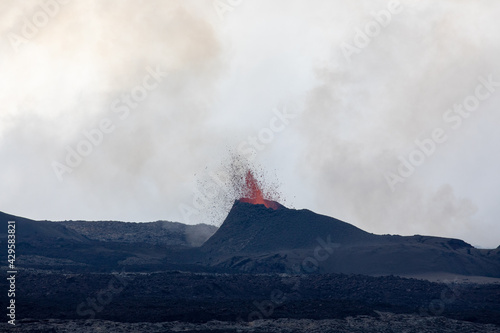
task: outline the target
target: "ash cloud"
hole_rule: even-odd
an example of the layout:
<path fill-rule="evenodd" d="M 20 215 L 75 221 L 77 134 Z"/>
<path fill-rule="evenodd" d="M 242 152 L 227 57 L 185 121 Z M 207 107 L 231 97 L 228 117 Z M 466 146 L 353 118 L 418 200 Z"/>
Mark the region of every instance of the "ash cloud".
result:
<path fill-rule="evenodd" d="M 495 106 L 487 101 L 455 132 L 442 119 L 444 112 L 473 93 L 480 75 L 486 76 L 492 74 L 498 83 L 500 79 L 494 58 L 500 54 L 493 41 L 492 32 L 469 24 L 473 17 L 467 13 L 467 9 L 452 6 L 445 2 L 427 9 L 424 5 L 408 7 L 403 1 L 404 11 L 393 19 L 389 26 L 347 64 L 340 51 L 332 55 L 329 64 L 316 69 L 319 84 L 309 92 L 301 130 L 308 145 L 302 158 L 310 162 L 303 169 L 303 173 L 312 176 L 316 188 L 321 188 L 316 197 L 324 211 L 346 219 L 367 230 L 378 233 L 389 230 L 393 233 L 453 236 L 468 239 L 488 238 L 489 244 L 493 245 L 499 240 L 484 234 L 489 232 L 479 227 L 478 203 L 468 198 L 468 193 L 457 194 L 452 184 L 446 182 L 450 173 L 461 167 L 460 162 L 472 157 L 466 155 L 479 142 L 463 142 L 463 138 L 477 135 L 475 125 L 499 117 Z M 415 141 L 431 137 L 432 130 L 437 127 L 445 129 L 449 141 L 437 145 L 436 151 L 403 183 L 397 184 L 395 192 L 391 191 L 383 176 L 386 171 L 397 172 L 398 156 L 405 156 L 416 148 Z M 480 178 L 480 173 L 462 168 L 463 177 Z M 481 12 L 488 11 L 483 3 L 473 7 Z M 455 151 L 463 148 L 463 155 L 450 156 L 450 151 Z"/>
<path fill-rule="evenodd" d="M 217 169 L 229 150 L 236 150 L 239 143 L 268 125 L 274 107 L 299 101 L 302 106 L 293 122 L 258 154 L 255 163 L 277 174 L 287 206 L 306 208 L 342 219 L 375 233 L 430 234 L 455 237 L 486 247 L 497 247 L 500 183 L 497 151 L 500 93 L 493 94 L 454 131 L 442 119 L 443 113 L 474 92 L 479 77 L 491 75 L 500 82 L 498 37 L 500 5 L 486 1 L 464 2 L 401 1 L 402 11 L 348 62 L 339 47 L 345 42 L 352 43 L 357 28 L 362 29 L 375 13 L 388 7 L 387 1 L 365 1 L 349 3 L 338 1 L 271 2 L 259 1 L 243 2 L 220 18 L 211 2 L 179 1 L 101 1 L 69 2 L 31 39 L 15 53 L 7 34 L 21 32 L 24 19 L 39 11 L 39 3 L 5 1 L 0 4 L 0 68 L 0 185 L 0 210 L 37 219 L 73 219 L 145 221 L 166 219 L 183 222 L 178 205 L 192 203 L 193 188 L 209 174 L 208 165 Z M 384 178 L 384 172 L 396 171 L 399 156 L 407 156 L 415 147 L 414 140 L 428 138 L 436 126 L 445 128 L 449 139 L 392 193 Z M 110 118 L 116 128 L 61 184 L 54 174 L 50 162 L 64 160 L 67 146 L 74 146 L 84 137 L 82 132 L 97 127 L 102 118 Z M 159 85 L 122 121 L 111 108 L 111 103 L 142 83 L 148 66 L 168 73 Z"/>
<path fill-rule="evenodd" d="M 221 140 L 221 135 L 206 125 L 212 114 L 213 97 L 224 66 L 222 59 L 223 46 L 213 26 L 193 3 L 188 4 L 176 1 L 151 1 L 139 4 L 131 1 L 92 1 L 71 3 L 61 6 L 57 15 L 32 39 L 21 45 L 17 54 L 6 42 L 2 85 L 5 89 L 2 101 L 6 108 L 2 115 L 0 151 L 4 159 L 16 164 L 15 171 L 3 162 L 2 183 L 19 182 L 22 186 L 9 186 L 9 192 L 2 195 L 2 204 L 23 215 L 26 205 L 34 206 L 35 215 L 58 219 L 71 215 L 94 219 L 98 216 L 91 211 L 98 211 L 102 219 L 115 218 L 126 205 L 133 205 L 137 212 L 128 214 L 127 220 L 137 219 L 159 203 L 176 211 L 178 197 L 188 180 L 210 154 L 214 154 L 216 143 Z M 64 174 L 64 181 L 59 184 L 51 167 L 51 161 L 65 163 L 68 146 L 75 150 L 78 143 L 86 138 L 82 133 L 97 128 L 103 118 L 110 119 L 114 130 L 103 139 L 73 172 Z M 122 98 L 143 82 L 149 68 L 166 73 L 157 88 L 150 90 L 146 99 L 129 108 L 128 116 L 123 121 L 113 107 L 113 101 Z M 12 3 L 4 14 L 12 25 L 4 25 L 0 34 L 5 37 L 9 32 L 20 33 L 24 16 L 29 18 L 40 9 L 36 4 L 29 8 L 19 8 Z M 51 199 L 44 208 L 34 204 L 45 191 Z M 125 106 L 125 101 L 114 106 Z M 151 216 L 160 217 L 158 211 Z"/>

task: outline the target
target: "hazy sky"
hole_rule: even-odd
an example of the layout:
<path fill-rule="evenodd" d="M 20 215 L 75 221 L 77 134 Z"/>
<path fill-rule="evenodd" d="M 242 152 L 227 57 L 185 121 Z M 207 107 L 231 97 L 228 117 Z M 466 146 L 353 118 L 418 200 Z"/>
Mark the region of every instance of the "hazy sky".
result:
<path fill-rule="evenodd" d="M 290 207 L 305 208 L 342 219 L 370 232 L 410 235 L 425 234 L 460 238 L 476 246 L 493 247 L 500 245 L 500 159 L 498 153 L 500 110 L 500 3 L 496 1 L 275 1 L 254 0 L 178 1 L 55 1 L 24 1 L 4 0 L 0 2 L 0 211 L 36 219 L 62 220 L 75 219 L 139 221 L 167 220 L 188 223 L 220 223 L 232 201 L 210 176 L 227 169 L 231 154 L 239 153 L 264 172 L 268 180 L 279 183 L 283 202 Z"/>

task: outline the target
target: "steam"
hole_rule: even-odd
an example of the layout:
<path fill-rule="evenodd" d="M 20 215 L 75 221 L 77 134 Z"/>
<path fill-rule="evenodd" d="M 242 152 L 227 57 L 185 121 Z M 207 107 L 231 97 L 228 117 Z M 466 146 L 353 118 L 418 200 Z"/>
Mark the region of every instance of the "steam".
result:
<path fill-rule="evenodd" d="M 71 218 L 64 207 L 73 206 L 78 217 L 89 219 L 116 219 L 127 205 L 133 210 L 125 213 L 127 220 L 142 220 L 140 216 L 148 215 L 154 219 L 161 219 L 160 213 L 147 214 L 153 207 L 166 206 L 168 211 L 176 211 L 180 194 L 185 183 L 190 182 L 201 164 L 218 150 L 214 148 L 222 138 L 220 133 L 206 125 L 213 112 L 212 105 L 217 83 L 224 67 L 222 59 L 223 46 L 212 24 L 199 13 L 202 8 L 175 1 L 154 1 L 138 4 L 129 1 L 67 3 L 32 40 L 20 46 L 17 54 L 4 39 L 5 58 L 15 62 L 4 69 L 2 103 L 0 149 L 2 160 L 15 161 L 15 170 L 2 163 L 2 183 L 7 185 L 10 193 L 2 193 L 2 208 L 19 214 L 50 219 Z M 115 128 L 71 174 L 65 174 L 63 183 L 58 183 L 50 162 L 65 163 L 68 146 L 74 149 L 79 142 L 85 139 L 83 132 L 97 128 L 102 118 L 109 118 Z M 168 76 L 123 120 L 113 110 L 112 103 L 142 83 L 148 67 L 166 72 Z M 21 9 L 13 6 L 3 14 L 11 19 L 22 12 L 15 24 L 5 25 L 0 33 L 4 36 L 11 32 L 21 34 L 24 16 L 28 18 L 41 9 L 37 5 Z M 35 207 L 45 191 L 49 191 L 51 199 L 42 207 Z M 34 205 L 35 216 L 24 210 L 25 205 Z"/>
<path fill-rule="evenodd" d="M 338 1 L 271 2 L 261 1 L 244 2 L 220 17 L 210 1 L 205 3 L 188 1 L 95 1 L 62 4 L 57 14 L 16 52 L 8 39 L 9 33 L 21 33 L 24 20 L 40 10 L 39 2 L 0 3 L 0 65 L 3 71 L 0 80 L 0 210 L 36 219 L 143 220 L 164 220 L 221 223 L 223 213 L 214 219 L 203 212 L 193 221 L 184 221 L 178 205 L 193 205 L 194 194 L 205 189 L 198 185 L 221 167 L 229 150 L 236 150 L 240 143 L 269 125 L 275 107 L 292 103 L 302 105 L 293 121 L 260 151 L 254 162 L 277 174 L 287 206 L 306 208 L 342 219 L 375 233 L 428 234 L 456 237 L 484 247 L 498 247 L 500 178 L 496 175 L 500 163 L 497 153 L 500 90 L 493 94 L 454 131 L 443 120 L 443 114 L 473 92 L 481 75 L 500 81 L 498 39 L 500 6 L 486 1 L 464 2 L 401 1 L 402 9 L 372 41 L 347 61 L 339 45 L 352 42 L 356 32 L 389 4 L 384 1 L 364 1 L 354 4 Z M 407 156 L 415 147 L 414 140 L 428 138 L 436 126 L 445 129 L 448 139 L 392 193 L 383 174 L 397 170 L 399 156 Z M 65 162 L 67 146 L 74 147 L 85 137 L 82 132 L 98 127 L 103 118 L 109 118 L 116 128 L 60 183 L 52 170 L 51 161 Z M 167 76 L 123 120 L 110 106 L 143 82 L 149 68 L 160 68 Z"/>
<path fill-rule="evenodd" d="M 405 234 L 428 234 L 459 237 L 469 239 L 488 238 L 491 245 L 498 241 L 479 228 L 478 205 L 467 197 L 468 193 L 458 194 L 447 181 L 471 151 L 477 144 L 472 136 L 479 122 L 499 117 L 491 103 L 483 106 L 465 122 L 470 122 L 455 132 L 447 128 L 442 118 L 445 111 L 473 93 L 478 76 L 493 73 L 500 82 L 491 55 L 496 53 L 490 32 L 468 25 L 470 18 L 462 8 L 452 7 L 450 12 L 444 12 L 448 5 L 432 6 L 432 11 L 424 6 L 406 8 L 407 13 L 394 18 L 384 33 L 374 39 L 368 47 L 347 64 L 341 52 L 333 53 L 329 63 L 316 69 L 319 84 L 310 91 L 301 129 L 308 146 L 302 158 L 309 163 L 302 168 L 304 173 L 313 179 L 316 188 L 320 188 L 316 197 L 323 211 L 350 221 L 367 230 L 379 233 L 387 232 Z M 415 140 L 429 137 L 436 126 L 445 128 L 450 141 L 437 146 L 436 152 L 403 184 L 398 184 L 395 192 L 391 191 L 383 176 L 386 171 L 395 172 L 399 163 L 398 156 L 403 156 L 415 148 Z M 480 178 L 480 167 L 475 170 L 462 169 L 463 177 Z M 460 147 L 464 151 L 452 157 L 450 152 Z M 469 142 L 460 142 L 460 137 L 469 137 Z M 479 4 L 476 10 L 487 10 Z"/>

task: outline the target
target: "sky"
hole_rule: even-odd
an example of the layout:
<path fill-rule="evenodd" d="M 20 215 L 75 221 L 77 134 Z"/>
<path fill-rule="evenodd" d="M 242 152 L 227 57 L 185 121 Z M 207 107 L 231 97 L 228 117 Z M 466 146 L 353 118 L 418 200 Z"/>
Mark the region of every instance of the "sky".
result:
<path fill-rule="evenodd" d="M 0 8 L 0 211 L 37 220 L 114 220 L 143 222 L 160 220 L 221 225 L 233 201 L 226 188 L 229 166 L 235 157 L 254 167 L 280 194 L 280 201 L 289 207 L 332 216 L 377 234 L 430 235 L 459 238 L 481 248 L 495 248 L 500 245 L 500 158 L 498 152 L 500 109 L 500 39 L 500 3 L 491 0 L 393 1 L 283 1 L 245 0 L 185 1 L 63 0 L 24 1 L 2 0 Z"/>

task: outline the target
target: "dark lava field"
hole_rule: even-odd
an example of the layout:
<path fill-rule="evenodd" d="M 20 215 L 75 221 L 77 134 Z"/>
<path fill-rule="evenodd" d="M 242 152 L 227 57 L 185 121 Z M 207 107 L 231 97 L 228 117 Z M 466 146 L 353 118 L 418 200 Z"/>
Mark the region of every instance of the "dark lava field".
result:
<path fill-rule="evenodd" d="M 205 225 L 189 226 L 166 221 L 143 223 L 66 221 L 62 222 L 36 221 L 0 213 L 0 222 L 16 221 L 16 262 L 18 269 L 16 280 L 16 326 L 0 323 L 0 331 L 11 332 L 346 332 L 499 332 L 500 323 L 500 249 L 476 249 L 462 240 L 428 236 L 374 235 L 342 221 L 305 210 L 293 210 L 280 205 L 277 209 L 237 201 L 220 228 Z M 439 282 L 403 277 L 413 275 L 444 276 Z M 0 289 L 8 290 L 7 279 L 1 279 Z M 7 307 L 7 297 L 2 297 L 0 306 Z"/>

